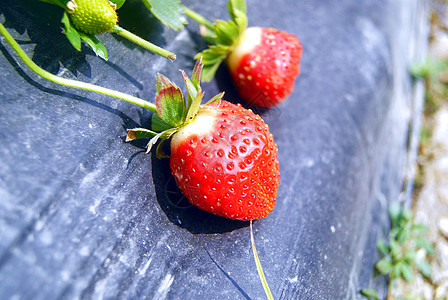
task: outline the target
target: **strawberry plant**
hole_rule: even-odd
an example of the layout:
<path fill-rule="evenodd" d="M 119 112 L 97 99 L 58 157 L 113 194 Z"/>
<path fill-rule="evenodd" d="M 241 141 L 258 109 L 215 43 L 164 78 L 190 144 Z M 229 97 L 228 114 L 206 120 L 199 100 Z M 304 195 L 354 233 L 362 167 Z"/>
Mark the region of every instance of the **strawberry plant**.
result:
<path fill-rule="evenodd" d="M 428 230 L 427 226 L 415 223 L 411 211 L 405 210 L 400 203 L 393 203 L 389 208 L 389 215 L 392 226 L 388 236 L 388 241 L 378 240 L 377 247 L 382 257 L 375 265 L 375 270 L 381 275 L 389 277 L 390 281 L 388 295 L 388 299 L 392 299 L 392 294 L 391 289 L 396 279 L 402 279 L 408 282 L 413 281 L 415 273 L 419 273 L 428 278 L 431 273 L 431 267 L 427 260 L 427 256 L 434 254 L 434 248 L 432 244 L 426 240 L 425 234 Z M 368 289 L 363 289 L 360 294 L 368 299 L 378 299 L 378 295 L 374 290 Z"/>
<path fill-rule="evenodd" d="M 40 0 L 58 6 L 65 10 L 61 21 L 64 25 L 64 32 L 72 46 L 79 51 L 81 50 L 81 41 L 83 41 L 94 51 L 97 56 L 107 60 L 108 56 L 106 48 L 95 36 L 107 32 L 115 33 L 148 50 L 171 60 L 175 60 L 177 55 L 151 43 L 118 26 L 118 17 L 116 12 L 125 2 L 125 0 Z"/>
<path fill-rule="evenodd" d="M 248 27 L 248 20 L 246 14 L 246 4 L 244 0 L 229 0 L 227 4 L 230 20 L 226 21 L 218 20 L 213 23 L 188 8 L 184 8 L 186 15 L 199 22 L 202 26 L 201 32 L 205 40 L 210 44 L 209 48 L 196 55 L 196 59 L 202 58 L 204 65 L 204 71 L 202 77 L 203 81 L 210 81 L 214 76 L 221 63 L 226 62 L 231 76 L 241 98 L 253 105 L 266 108 L 274 106 L 284 101 L 292 92 L 296 78 L 300 72 L 300 64 L 302 53 L 302 46 L 300 41 L 295 35 L 272 28 L 254 27 Z"/>

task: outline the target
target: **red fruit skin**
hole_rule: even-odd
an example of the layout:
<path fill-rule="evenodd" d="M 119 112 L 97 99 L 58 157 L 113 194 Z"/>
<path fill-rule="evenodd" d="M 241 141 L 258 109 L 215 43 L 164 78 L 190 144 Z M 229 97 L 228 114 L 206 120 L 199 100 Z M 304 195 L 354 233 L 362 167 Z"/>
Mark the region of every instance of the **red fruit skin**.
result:
<path fill-rule="evenodd" d="M 196 128 L 201 128 L 197 134 L 195 129 L 190 132 L 186 124 L 187 132 L 180 131 L 174 135 L 171 141 L 171 148 L 170 165 L 171 171 L 181 191 L 192 204 L 206 211 L 226 218 L 238 220 L 252 220 L 266 217 L 275 207 L 277 192 L 280 181 L 279 164 L 277 154 L 277 147 L 267 126 L 261 118 L 250 110 L 244 109 L 240 104 L 236 105 L 222 100 L 217 107 L 202 107 L 198 115 L 207 118 L 209 126 L 206 131 L 203 124 L 195 124 Z"/>
<path fill-rule="evenodd" d="M 300 41 L 295 35 L 282 31 L 270 28 L 249 27 L 243 34 L 241 40 L 227 60 L 230 73 L 241 98 L 251 105 L 267 108 L 274 106 L 284 101 L 293 91 L 295 80 L 300 73 L 300 64 L 302 53 L 302 46 Z M 257 43 L 254 45 L 249 45 L 252 43 Z"/>

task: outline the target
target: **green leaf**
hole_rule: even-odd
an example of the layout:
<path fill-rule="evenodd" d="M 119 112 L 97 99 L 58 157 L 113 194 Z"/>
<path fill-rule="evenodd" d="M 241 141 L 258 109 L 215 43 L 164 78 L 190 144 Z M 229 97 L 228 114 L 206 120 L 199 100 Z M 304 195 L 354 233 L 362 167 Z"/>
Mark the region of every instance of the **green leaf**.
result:
<path fill-rule="evenodd" d="M 385 241 L 381 240 L 378 240 L 377 243 L 377 248 L 379 252 L 383 255 L 388 255 L 390 250 Z"/>
<path fill-rule="evenodd" d="M 401 204 L 397 202 L 393 202 L 389 207 L 389 215 L 391 220 L 394 225 L 398 223 L 401 217 L 402 209 Z"/>
<path fill-rule="evenodd" d="M 418 258 L 417 257 L 416 262 L 417 267 L 423 276 L 428 277 L 431 275 L 432 269 L 431 265 L 423 258 Z"/>
<path fill-rule="evenodd" d="M 80 36 L 95 53 L 98 56 L 104 59 L 104 60 L 108 60 L 108 57 L 107 50 L 103 44 L 94 36 L 96 35 L 89 35 L 79 32 L 78 32 Z"/>
<path fill-rule="evenodd" d="M 408 282 L 410 282 L 414 279 L 414 275 L 413 271 L 411 267 L 408 263 L 404 262 L 400 262 L 398 266 L 400 267 L 401 271 L 401 275 L 404 280 Z"/>
<path fill-rule="evenodd" d="M 151 12 L 154 16 L 160 20 L 160 22 L 169 28 L 171 28 L 176 31 L 184 29 L 184 24 L 188 23 L 184 15 L 184 10 L 179 0 L 142 0 L 145 5 Z"/>
<path fill-rule="evenodd" d="M 403 229 L 398 232 L 397 237 L 397 241 L 402 245 L 409 240 L 410 236 L 411 230 L 409 226 L 405 226 Z"/>
<path fill-rule="evenodd" d="M 412 76 L 416 78 L 431 79 L 437 77 L 440 72 L 444 71 L 448 71 L 448 63 L 443 60 L 439 59 L 432 58 L 429 55 L 423 63 L 415 63 L 410 66 L 409 70 Z"/>
<path fill-rule="evenodd" d="M 151 138 L 158 134 L 155 132 L 145 128 L 135 128 L 133 129 L 129 129 L 127 134 L 126 141 L 127 142 L 132 141 L 137 139 L 146 138 Z"/>
<path fill-rule="evenodd" d="M 186 111 L 186 107 L 184 97 L 181 90 L 176 86 L 170 85 L 163 88 L 156 95 L 155 103 L 156 105 L 158 114 L 161 119 L 168 124 L 172 125 L 174 127 L 181 125 L 185 120 Z"/>
<path fill-rule="evenodd" d="M 424 249 L 430 255 L 432 255 L 436 252 L 435 251 L 433 244 L 424 238 L 418 238 L 416 239 L 415 240 L 416 244 L 420 247 Z"/>
<path fill-rule="evenodd" d="M 362 296 L 368 299 L 369 300 L 379 300 L 379 297 L 376 291 L 372 289 L 362 289 L 360 292 Z"/>
<path fill-rule="evenodd" d="M 382 258 L 382 259 L 378 261 L 375 265 L 375 267 L 382 275 L 386 275 L 390 273 L 394 268 L 394 266 L 391 261 L 387 258 Z"/>
<path fill-rule="evenodd" d="M 125 2 L 127 0 L 109 0 L 113 3 L 116 4 L 117 8 L 116 6 L 116 10 L 117 10 L 122 7 L 122 6 Z"/>
<path fill-rule="evenodd" d="M 64 12 L 61 21 L 64 25 L 64 28 L 65 34 L 69 41 L 76 50 L 80 51 L 81 49 L 81 37 L 77 30 L 73 27 L 71 25 L 70 20 L 66 12 Z"/>
<path fill-rule="evenodd" d="M 409 250 L 403 254 L 403 260 L 409 264 L 411 265 L 414 264 L 416 257 L 416 252 L 411 250 Z"/>
<path fill-rule="evenodd" d="M 64 9 L 66 9 L 66 5 L 69 0 L 42 0 L 40 1 L 52 4 L 59 6 Z"/>
<path fill-rule="evenodd" d="M 417 235 L 422 235 L 428 232 L 429 228 L 429 227 L 423 224 L 413 224 L 411 228 L 413 233 Z"/>
<path fill-rule="evenodd" d="M 392 239 L 389 240 L 389 245 L 391 256 L 393 260 L 398 260 L 401 256 L 402 247 L 400 245 L 396 240 Z"/>
<path fill-rule="evenodd" d="M 401 277 L 401 267 L 399 265 L 395 265 L 390 274 L 390 278 L 393 280 L 397 279 L 397 278 Z M 385 273 L 384 275 L 386 275 Z"/>

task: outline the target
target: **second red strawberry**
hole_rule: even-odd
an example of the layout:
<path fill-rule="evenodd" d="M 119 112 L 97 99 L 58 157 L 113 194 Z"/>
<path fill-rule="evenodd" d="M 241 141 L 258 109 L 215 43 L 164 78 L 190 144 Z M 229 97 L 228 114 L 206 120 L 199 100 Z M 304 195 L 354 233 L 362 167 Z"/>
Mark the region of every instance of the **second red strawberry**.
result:
<path fill-rule="evenodd" d="M 276 105 L 284 101 L 292 93 L 296 77 L 300 74 L 300 62 L 302 54 L 302 45 L 295 35 L 282 31 L 271 28 L 248 27 L 242 35 L 238 43 L 227 59 L 227 63 L 232 77 L 240 96 L 247 102 L 252 105 L 268 108 Z"/>

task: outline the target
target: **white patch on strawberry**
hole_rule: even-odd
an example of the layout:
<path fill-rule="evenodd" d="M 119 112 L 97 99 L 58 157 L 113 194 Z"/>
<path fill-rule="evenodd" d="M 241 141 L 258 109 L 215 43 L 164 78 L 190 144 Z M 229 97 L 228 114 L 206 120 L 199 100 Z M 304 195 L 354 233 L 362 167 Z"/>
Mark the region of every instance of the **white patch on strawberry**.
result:
<path fill-rule="evenodd" d="M 188 137 L 195 135 L 204 135 L 213 130 L 215 122 L 218 116 L 218 110 L 205 107 L 200 109 L 198 113 L 191 123 L 179 129 L 174 135 L 171 140 L 171 148 L 176 147 L 180 143 L 184 142 Z"/>
<path fill-rule="evenodd" d="M 228 57 L 227 60 L 228 67 L 232 70 L 234 70 L 238 67 L 240 59 L 247 53 L 250 53 L 257 46 L 262 43 L 261 37 L 262 39 L 262 29 L 259 27 L 248 27 L 243 33 L 238 44 Z"/>

